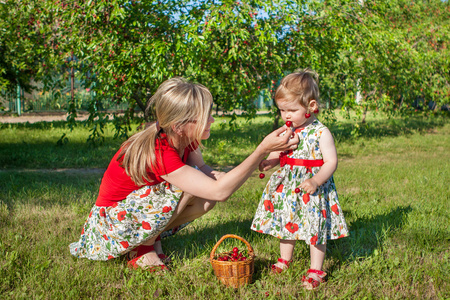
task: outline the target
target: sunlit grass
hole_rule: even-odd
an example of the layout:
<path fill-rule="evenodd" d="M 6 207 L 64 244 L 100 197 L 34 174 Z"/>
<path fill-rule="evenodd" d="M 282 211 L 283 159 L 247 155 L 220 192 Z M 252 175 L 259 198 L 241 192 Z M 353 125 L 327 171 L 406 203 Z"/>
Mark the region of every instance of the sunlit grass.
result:
<path fill-rule="evenodd" d="M 89 130 L 79 127 L 72 133 L 69 143 L 61 147 L 54 146 L 65 129 L 15 127 L 0 129 L 0 222 L 0 298 L 58 298 L 89 298 L 102 299 L 121 298 L 144 299 L 156 297 L 164 299 L 296 299 L 300 298 L 313 299 L 448 299 L 450 295 L 449 195 L 450 169 L 450 125 L 447 119 L 388 120 L 378 117 L 361 137 L 355 139 L 349 132 L 353 123 L 343 119 L 330 130 L 336 135 L 339 163 L 335 178 L 339 196 L 350 231 L 350 237 L 329 242 L 325 267 L 329 275 L 328 283 L 313 293 L 302 290 L 300 280 L 309 266 L 309 249 L 302 241 L 297 243 L 292 266 L 287 272 L 277 276 L 269 275 L 269 267 L 279 256 L 278 239 L 253 232 L 249 228 L 267 178 L 261 181 L 257 171 L 226 203 L 218 203 L 212 211 L 174 236 L 163 240 L 164 250 L 173 257 L 172 272 L 163 277 L 128 269 L 122 258 L 104 263 L 72 258 L 67 245 L 77 239 L 83 223 L 95 200 L 102 172 L 61 172 L 58 168 L 104 168 L 122 141 L 112 139 L 113 129 L 108 131 L 105 145 L 95 149 L 84 144 Z M 224 170 L 234 166 L 252 151 L 259 140 L 271 131 L 273 121 L 262 115 L 249 124 L 233 131 L 221 127 L 221 117 L 214 123 L 211 139 L 205 142 L 205 158 L 207 162 Z M 209 264 L 209 255 L 216 242 L 227 233 L 237 234 L 250 242 L 257 256 L 252 284 L 237 290 L 227 288 L 218 283 Z M 237 240 L 227 239 L 219 248 L 246 247 Z M 5 164 L 12 153 L 17 159 Z M 23 140 L 28 141 L 28 146 L 23 146 Z M 52 154 L 52 160 L 43 158 Z M 38 162 L 37 166 L 25 162 Z"/>

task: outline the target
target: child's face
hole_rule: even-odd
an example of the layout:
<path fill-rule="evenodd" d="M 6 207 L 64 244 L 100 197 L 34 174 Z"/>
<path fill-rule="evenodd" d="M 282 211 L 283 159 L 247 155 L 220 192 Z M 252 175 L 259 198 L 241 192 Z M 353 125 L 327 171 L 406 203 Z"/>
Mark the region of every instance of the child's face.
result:
<path fill-rule="evenodd" d="M 281 99 L 276 101 L 277 105 L 280 110 L 281 116 L 284 122 L 289 121 L 290 121 L 294 124 L 292 126 L 296 128 L 300 127 L 306 123 L 308 119 L 305 116 L 306 112 L 307 114 L 307 109 L 305 108 L 296 101 L 288 101 Z"/>

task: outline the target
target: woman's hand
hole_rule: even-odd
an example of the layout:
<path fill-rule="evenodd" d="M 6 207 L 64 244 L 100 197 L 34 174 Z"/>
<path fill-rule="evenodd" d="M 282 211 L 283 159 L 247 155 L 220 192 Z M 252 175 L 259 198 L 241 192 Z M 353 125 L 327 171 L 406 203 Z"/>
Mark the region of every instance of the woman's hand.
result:
<path fill-rule="evenodd" d="M 292 131 L 290 127 L 283 126 L 274 131 L 265 137 L 263 141 L 259 145 L 265 153 L 269 153 L 275 151 L 280 151 L 293 150 L 297 148 L 299 141 L 298 135 L 294 135 L 292 138 Z"/>

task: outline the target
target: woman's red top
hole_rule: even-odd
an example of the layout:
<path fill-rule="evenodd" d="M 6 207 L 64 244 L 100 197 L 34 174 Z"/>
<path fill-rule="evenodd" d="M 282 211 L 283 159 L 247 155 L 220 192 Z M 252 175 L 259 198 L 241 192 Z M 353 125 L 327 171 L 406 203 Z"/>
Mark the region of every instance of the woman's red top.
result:
<path fill-rule="evenodd" d="M 155 151 L 156 157 L 156 165 L 149 170 L 148 175 L 151 180 L 149 183 L 147 180 L 145 185 L 136 185 L 126 173 L 125 169 L 120 166 L 121 162 L 119 155 L 122 149 L 121 149 L 115 154 L 103 176 L 96 203 L 96 206 L 111 206 L 115 203 L 123 200 L 132 192 L 146 185 L 154 185 L 165 181 L 160 177 L 174 171 L 185 165 L 189 154 L 198 147 L 191 145 L 185 148 L 183 158 L 180 157 L 176 149 L 170 146 L 168 142 L 165 134 L 161 134 L 161 138 L 156 140 L 156 147 Z"/>

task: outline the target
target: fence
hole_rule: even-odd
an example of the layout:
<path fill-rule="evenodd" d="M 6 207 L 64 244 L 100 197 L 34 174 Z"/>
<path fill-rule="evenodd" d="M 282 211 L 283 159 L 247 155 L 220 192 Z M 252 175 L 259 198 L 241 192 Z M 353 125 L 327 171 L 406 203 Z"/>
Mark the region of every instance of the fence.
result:
<path fill-rule="evenodd" d="M 71 89 L 70 85 L 60 89 L 55 89 L 45 93 L 38 90 L 43 90 L 39 83 L 33 83 L 37 90 L 27 93 L 18 86 L 17 93 L 10 93 L 2 92 L 0 95 L 0 111 L 21 115 L 24 112 L 44 112 L 67 111 L 71 100 Z M 89 89 L 84 89 L 78 81 L 74 88 L 74 99 L 76 110 L 87 110 L 95 96 L 95 92 Z M 109 101 L 102 101 L 99 107 L 103 110 L 125 110 L 129 107 L 127 103 L 119 104 L 113 104 Z"/>
<path fill-rule="evenodd" d="M 73 77 L 68 80 L 63 88 L 56 88 L 44 93 L 43 94 L 43 83 L 31 81 L 31 85 L 36 89 L 29 93 L 25 92 L 18 85 L 16 93 L 7 93 L 2 91 L 0 94 L 0 112 L 2 111 L 20 115 L 24 112 L 40 112 L 67 111 L 71 100 L 71 92 L 73 88 L 75 106 L 77 110 L 88 110 L 90 104 L 95 97 L 95 92 L 88 88 L 84 88 L 83 83 L 78 79 Z M 262 90 L 253 102 L 257 109 L 264 109 L 272 106 L 272 100 L 268 90 Z M 128 109 L 128 103 L 114 104 L 110 101 L 105 100 L 99 104 L 101 111 L 113 110 L 115 111 Z"/>

